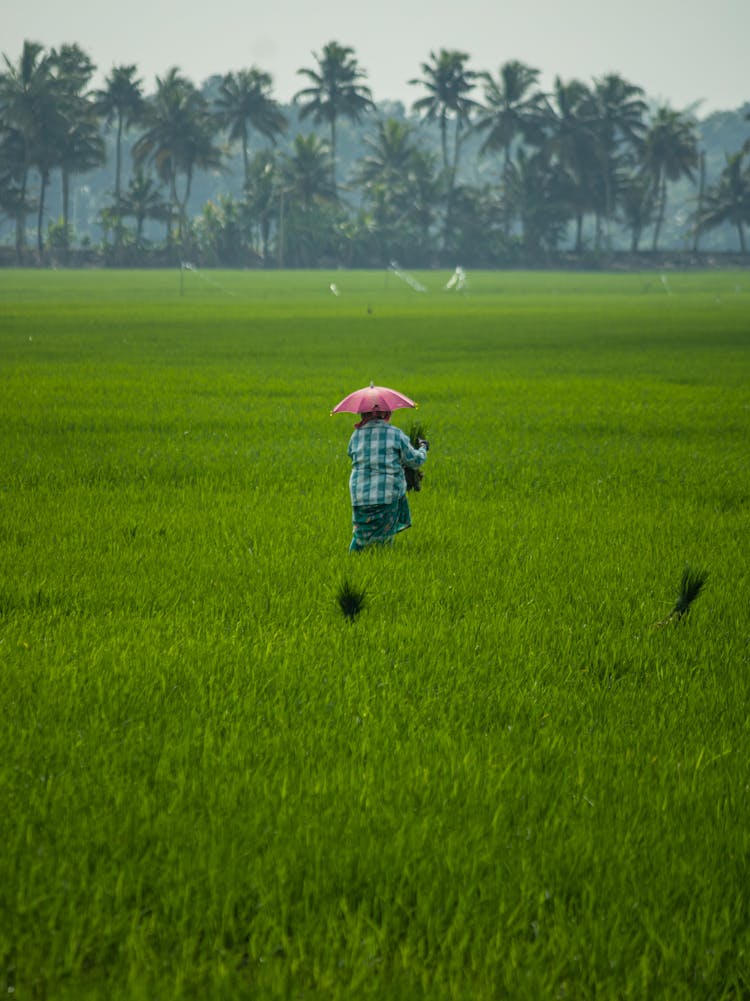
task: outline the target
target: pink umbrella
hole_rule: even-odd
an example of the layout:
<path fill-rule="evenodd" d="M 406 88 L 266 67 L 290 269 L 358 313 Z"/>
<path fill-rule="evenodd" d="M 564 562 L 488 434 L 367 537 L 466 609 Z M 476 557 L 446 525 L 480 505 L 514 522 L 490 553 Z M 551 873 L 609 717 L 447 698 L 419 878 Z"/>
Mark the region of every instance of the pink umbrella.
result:
<path fill-rule="evenodd" d="M 377 386 L 371 383 L 369 387 L 362 388 L 351 393 L 338 403 L 330 413 L 348 412 L 357 414 L 369 412 L 384 411 L 390 412 L 397 409 L 414 408 L 418 405 L 406 396 L 390 388 Z"/>

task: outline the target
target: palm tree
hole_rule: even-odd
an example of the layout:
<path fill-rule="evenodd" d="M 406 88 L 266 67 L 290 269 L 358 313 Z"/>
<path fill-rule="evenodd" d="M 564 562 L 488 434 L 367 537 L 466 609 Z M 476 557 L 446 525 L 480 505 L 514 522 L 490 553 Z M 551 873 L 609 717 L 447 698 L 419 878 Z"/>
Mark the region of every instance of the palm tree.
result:
<path fill-rule="evenodd" d="M 132 217 L 136 224 L 136 244 L 141 245 L 143 237 L 143 227 L 146 220 L 164 221 L 168 219 L 170 209 L 153 178 L 144 172 L 142 168 L 138 168 L 130 180 L 126 192 L 118 199 L 116 206 L 118 213 L 121 217 Z"/>
<path fill-rule="evenodd" d="M 272 151 L 264 150 L 251 157 L 245 188 L 245 198 L 251 220 L 257 226 L 260 239 L 260 254 L 266 266 L 269 260 L 269 250 L 272 224 L 279 216 L 276 193 L 280 194 L 280 170 L 277 158 Z"/>
<path fill-rule="evenodd" d="M 19 218 L 24 217 L 30 210 L 30 206 L 22 201 L 21 182 L 21 173 L 24 156 L 23 136 L 19 130 L 11 126 L 6 126 L 0 118 L 0 211 L 18 225 Z"/>
<path fill-rule="evenodd" d="M 359 121 L 364 113 L 374 107 L 370 89 L 363 83 L 367 74 L 359 67 L 352 48 L 333 41 L 325 46 L 321 55 L 313 54 L 318 63 L 317 70 L 306 68 L 298 69 L 298 74 L 306 77 L 310 85 L 294 94 L 293 101 L 300 106 L 300 118 L 311 116 L 316 123 L 327 123 L 330 128 L 331 178 L 335 196 L 336 192 L 336 171 L 337 143 L 336 124 L 339 117 L 343 116 L 355 122 Z"/>
<path fill-rule="evenodd" d="M 657 110 L 645 136 L 642 154 L 644 166 L 652 176 L 657 197 L 657 207 L 652 250 L 657 250 L 667 202 L 667 184 L 683 177 L 692 179 L 693 169 L 698 163 L 698 144 L 695 123 L 684 114 L 662 105 Z"/>
<path fill-rule="evenodd" d="M 718 182 L 705 193 L 702 210 L 697 220 L 697 226 L 701 233 L 727 223 L 735 226 L 738 234 L 740 249 L 743 254 L 747 253 L 744 225 L 750 225 L 750 168 L 743 165 L 744 151 L 741 150 L 735 154 L 726 156 L 726 163 Z"/>
<path fill-rule="evenodd" d="M 335 201 L 336 193 L 331 174 L 331 150 L 327 143 L 321 140 L 315 134 L 305 135 L 298 134 L 295 138 L 292 153 L 285 157 L 282 168 L 284 191 L 291 201 L 296 202 L 304 209 L 310 209 L 315 201 Z"/>
<path fill-rule="evenodd" d="M 116 122 L 116 139 L 115 186 L 114 193 L 115 201 L 119 200 L 121 193 L 122 141 L 124 132 L 139 121 L 144 105 L 141 80 L 136 77 L 137 67 L 133 65 L 114 66 L 105 81 L 105 87 L 97 91 L 94 96 L 96 112 L 104 119 L 105 126 L 110 127 Z"/>
<path fill-rule="evenodd" d="M 411 79 L 408 84 L 422 86 L 428 91 L 427 95 L 414 102 L 412 108 L 428 121 L 438 121 L 440 130 L 443 166 L 455 176 L 458 165 L 463 130 L 469 121 L 472 112 L 480 105 L 469 96 L 479 78 L 479 74 L 466 68 L 468 54 L 454 50 L 441 49 L 438 55 L 430 53 L 432 63 L 422 63 L 420 67 L 425 77 Z M 451 119 L 454 123 L 453 156 L 448 155 L 448 124 Z"/>
<path fill-rule="evenodd" d="M 58 50 L 52 49 L 51 60 L 55 69 L 60 98 L 61 128 L 57 146 L 56 159 L 62 174 L 62 191 L 63 231 L 66 250 L 69 236 L 69 201 L 71 176 L 89 171 L 103 163 L 105 159 L 104 143 L 101 137 L 94 104 L 84 92 L 95 70 L 95 66 L 86 53 L 76 45 L 64 45 Z"/>
<path fill-rule="evenodd" d="M 284 157 L 281 164 L 281 179 L 278 187 L 279 205 L 278 259 L 280 267 L 285 263 L 287 251 L 293 265 L 313 266 L 331 245 L 334 221 L 333 208 L 338 200 L 331 170 L 331 152 L 328 144 L 313 133 L 306 136 L 299 134 L 295 137 L 292 152 Z"/>
<path fill-rule="evenodd" d="M 563 234 L 570 215 L 566 205 L 569 176 L 560 163 L 541 150 L 530 153 L 521 147 L 516 158 L 510 162 L 503 178 L 503 199 L 511 216 L 516 218 L 520 224 L 522 245 L 527 259 L 534 260 L 542 254 L 556 249 Z"/>
<path fill-rule="evenodd" d="M 637 151 L 640 147 L 646 127 L 644 118 L 647 108 L 642 89 L 629 83 L 617 74 L 610 74 L 595 80 L 591 98 L 592 127 L 595 139 L 596 159 L 604 192 L 603 217 L 608 220 L 614 217 L 617 198 L 621 188 L 625 167 L 633 162 Z M 600 242 L 602 214 L 597 214 L 597 250 Z"/>
<path fill-rule="evenodd" d="M 17 65 L 12 64 L 7 56 L 3 56 L 5 71 L 0 76 L 0 115 L 6 128 L 14 129 L 17 160 L 13 170 L 18 186 L 15 245 L 17 260 L 22 260 L 25 243 L 26 213 L 30 210 L 27 196 L 29 172 L 35 165 L 40 172 L 41 184 L 39 203 L 38 245 L 41 256 L 41 218 L 43 211 L 44 193 L 49 175 L 49 162 L 51 158 L 48 137 L 54 134 L 57 115 L 55 88 L 56 84 L 50 59 L 40 44 L 26 41 Z"/>
<path fill-rule="evenodd" d="M 234 141 L 240 140 L 242 149 L 245 187 L 248 183 L 250 166 L 248 147 L 250 126 L 272 142 L 286 130 L 287 120 L 276 101 L 271 96 L 272 77 L 255 67 L 235 73 L 230 72 L 223 77 L 215 104 L 221 124 L 229 130 L 229 138 Z"/>
<path fill-rule="evenodd" d="M 415 147 L 412 141 L 413 129 L 408 123 L 391 118 L 378 122 L 375 136 L 365 136 L 363 142 L 370 152 L 360 160 L 355 173 L 355 181 L 364 186 L 376 183 L 393 186 L 398 186 L 409 167 L 415 151 Z"/>
<path fill-rule="evenodd" d="M 410 85 L 419 85 L 427 90 L 427 94 L 413 103 L 412 108 L 427 121 L 437 121 L 440 129 L 443 164 L 447 178 L 444 242 L 449 231 L 452 198 L 459 162 L 463 134 L 479 104 L 469 96 L 479 79 L 479 74 L 466 68 L 468 54 L 455 50 L 441 49 L 438 54 L 430 53 L 431 62 L 421 63 L 423 77 L 410 80 Z M 452 157 L 448 151 L 448 128 L 450 120 L 454 122 L 453 149 Z"/>
<path fill-rule="evenodd" d="M 16 247 L 18 259 L 22 256 L 26 206 L 26 193 L 29 169 L 34 166 L 39 173 L 40 183 L 37 205 L 37 247 L 40 260 L 44 253 L 43 226 L 46 193 L 52 171 L 59 167 L 63 175 L 63 197 L 64 233 L 67 238 L 69 179 L 71 174 L 90 169 L 103 160 L 103 146 L 84 91 L 95 69 L 91 59 L 76 45 L 66 45 L 45 55 L 40 45 L 26 41 L 18 67 L 14 67 L 5 56 L 7 71 L 0 80 L 0 107 L 5 124 L 16 130 L 20 141 L 18 148 L 20 158 L 16 169 L 19 185 Z"/>
<path fill-rule="evenodd" d="M 644 92 L 641 87 L 631 84 L 618 74 L 609 74 L 594 80 L 593 98 L 597 131 L 602 134 L 608 146 L 615 146 L 619 142 L 628 142 L 636 146 L 641 140 L 646 129 L 644 118 L 647 110 L 647 104 L 643 98 Z"/>
<path fill-rule="evenodd" d="M 504 216 L 497 186 L 488 184 L 481 187 L 457 184 L 454 193 L 450 240 L 454 259 L 468 266 L 493 264 L 500 258 L 506 246 L 504 231 Z"/>
<path fill-rule="evenodd" d="M 653 178 L 648 171 L 641 169 L 634 169 L 623 178 L 620 187 L 620 205 L 622 216 L 622 220 L 631 233 L 631 253 L 638 253 L 640 240 L 644 229 L 653 222 L 656 197 Z"/>
<path fill-rule="evenodd" d="M 105 160 L 105 151 L 104 142 L 100 134 L 96 117 L 91 106 L 83 104 L 75 115 L 71 117 L 62 143 L 58 151 L 58 165 L 62 173 L 62 216 L 67 245 L 70 217 L 70 180 L 72 176 L 89 172 L 102 164 Z"/>
<path fill-rule="evenodd" d="M 362 187 L 365 201 L 371 206 L 373 230 L 377 237 L 384 261 L 402 256 L 406 247 L 412 247 L 419 242 L 419 232 L 423 227 L 419 207 L 423 202 L 418 181 L 425 163 L 413 141 L 414 129 L 408 124 L 392 117 L 378 123 L 376 135 L 365 137 L 364 142 L 370 152 L 359 161 L 355 171 L 354 180 Z"/>
<path fill-rule="evenodd" d="M 248 260 L 248 247 L 247 237 L 249 230 L 247 215 L 247 205 L 228 194 L 221 194 L 216 201 L 209 201 L 204 204 L 197 226 L 197 240 L 202 251 L 212 263 L 222 266 L 237 267 Z"/>
<path fill-rule="evenodd" d="M 544 95 L 536 87 L 540 71 L 514 60 L 505 63 L 499 68 L 497 81 L 489 74 L 481 74 L 484 85 L 484 102 L 476 127 L 477 131 L 487 133 L 481 148 L 482 153 L 498 151 L 503 153 L 505 168 L 509 166 L 512 143 L 519 137 L 533 143 L 539 143 L 543 133 Z"/>
<path fill-rule="evenodd" d="M 512 144 L 519 138 L 538 143 L 542 140 L 545 107 L 543 94 L 536 86 L 540 71 L 521 62 L 513 60 L 500 65 L 497 81 L 489 74 L 482 74 L 484 86 L 484 104 L 476 125 L 476 131 L 487 133 L 479 153 L 502 152 L 504 172 L 509 169 Z M 506 240 L 509 228 L 509 219 L 503 205 L 503 228 Z"/>
<path fill-rule="evenodd" d="M 136 142 L 133 152 L 137 166 L 149 161 L 154 162 L 159 177 L 168 184 L 172 203 L 178 218 L 178 238 L 181 243 L 186 230 L 187 218 L 186 208 L 190 195 L 195 168 L 208 169 L 221 167 L 222 153 L 215 143 L 217 123 L 210 113 L 207 101 L 189 80 L 182 76 L 177 68 L 171 68 L 164 78 L 157 78 L 157 90 L 146 102 L 142 119 L 147 129 Z M 178 186 L 182 177 L 182 193 Z"/>
<path fill-rule="evenodd" d="M 544 144 L 546 154 L 555 159 L 565 172 L 566 178 L 564 197 L 570 214 L 576 221 L 575 252 L 580 253 L 583 247 L 582 235 L 583 216 L 603 204 L 603 189 L 595 169 L 595 139 L 591 92 L 585 84 L 576 79 L 564 83 L 558 76 L 554 82 L 551 102 L 548 107 L 547 134 Z"/>
<path fill-rule="evenodd" d="M 50 60 L 64 91 L 68 95 L 80 95 L 84 92 L 97 68 L 87 53 L 76 44 L 64 44 L 58 49 L 51 49 Z"/>

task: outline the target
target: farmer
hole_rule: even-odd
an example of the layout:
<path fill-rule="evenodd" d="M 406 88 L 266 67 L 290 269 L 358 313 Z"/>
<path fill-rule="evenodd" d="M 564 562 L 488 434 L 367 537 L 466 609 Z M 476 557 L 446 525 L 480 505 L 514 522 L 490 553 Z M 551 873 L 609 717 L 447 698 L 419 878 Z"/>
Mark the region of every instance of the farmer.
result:
<path fill-rule="evenodd" d="M 350 488 L 353 516 L 353 537 L 349 548 L 349 552 L 357 552 L 374 543 L 384 544 L 390 542 L 393 536 L 411 526 L 411 519 L 406 493 L 405 466 L 417 469 L 425 463 L 429 446 L 427 441 L 420 439 L 416 449 L 412 446 L 408 437 L 402 430 L 390 424 L 391 411 L 375 410 L 363 412 L 348 445 L 348 454 L 352 461 Z"/>

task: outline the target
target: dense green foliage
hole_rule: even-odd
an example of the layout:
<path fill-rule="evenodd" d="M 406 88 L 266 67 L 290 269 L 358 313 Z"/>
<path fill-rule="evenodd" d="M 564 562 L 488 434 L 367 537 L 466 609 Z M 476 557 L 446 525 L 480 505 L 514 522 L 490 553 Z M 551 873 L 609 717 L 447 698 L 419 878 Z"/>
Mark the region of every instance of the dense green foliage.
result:
<path fill-rule="evenodd" d="M 96 65 L 76 44 L 50 50 L 27 40 L 17 61 L 5 54 L 0 79 L 0 210 L 15 241 L 14 263 L 78 262 L 139 266 L 194 260 L 205 266 L 380 267 L 395 259 L 414 268 L 461 263 L 474 267 L 548 263 L 566 249 L 600 260 L 618 249 L 638 253 L 648 233 L 653 252 L 666 242 L 673 249 L 746 250 L 745 228 L 750 220 L 750 181 L 745 130 L 730 149 L 703 141 L 698 121 L 688 112 L 650 104 L 642 88 L 613 72 L 588 82 L 557 77 L 549 93 L 540 90 L 538 69 L 510 59 L 493 74 L 470 66 L 469 53 L 442 48 L 421 64 L 410 115 L 401 106 L 375 103 L 353 49 L 332 40 L 314 58 L 317 66 L 300 68 L 305 84 L 287 109 L 274 100 L 272 76 L 257 67 L 213 76 L 199 88 L 174 65 L 158 78 L 148 95 L 134 65 L 113 67 L 102 90 L 90 89 Z M 62 192 L 59 216 L 49 217 L 49 189 L 59 172 Z M 36 253 L 27 252 L 29 214 L 36 216 Z M 78 176 L 73 195 L 82 209 L 71 214 L 71 183 Z M 70 251 L 77 238 L 86 249 L 72 259 Z M 667 196 L 682 182 L 679 204 Z M 323 136 L 305 131 L 310 120 Z"/>
<path fill-rule="evenodd" d="M 747 706 L 750 570 L 750 289 L 745 272 L 686 276 L 471 274 L 466 295 L 441 291 L 448 274 L 421 273 L 424 295 L 384 273 L 337 273 L 335 297 L 320 274 L 186 273 L 161 273 L 0 273 L 0 655 L 3 703 L 0 731 L 0 986 L 22 999 L 295 998 L 352 999 L 741 998 L 750 992 L 750 814 Z M 410 497 L 414 527 L 387 549 L 350 557 L 347 444 L 352 417 L 328 413 L 341 396 L 372 379 L 413 395 L 432 441 L 423 489 Z M 655 629 L 674 606 L 686 564 L 709 573 L 688 615 Z M 338 607 L 342 582 L 368 598 L 353 622 Z"/>

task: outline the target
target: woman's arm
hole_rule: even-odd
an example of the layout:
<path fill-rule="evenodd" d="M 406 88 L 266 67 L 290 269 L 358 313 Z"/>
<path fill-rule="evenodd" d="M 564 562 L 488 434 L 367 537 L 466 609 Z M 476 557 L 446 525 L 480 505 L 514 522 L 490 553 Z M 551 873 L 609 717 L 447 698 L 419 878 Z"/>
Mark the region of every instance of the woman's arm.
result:
<path fill-rule="evenodd" d="M 416 449 L 411 444 L 407 435 L 402 432 L 402 437 L 400 443 L 400 456 L 402 465 L 415 469 L 423 465 L 427 457 L 427 444 L 425 443 Z"/>

